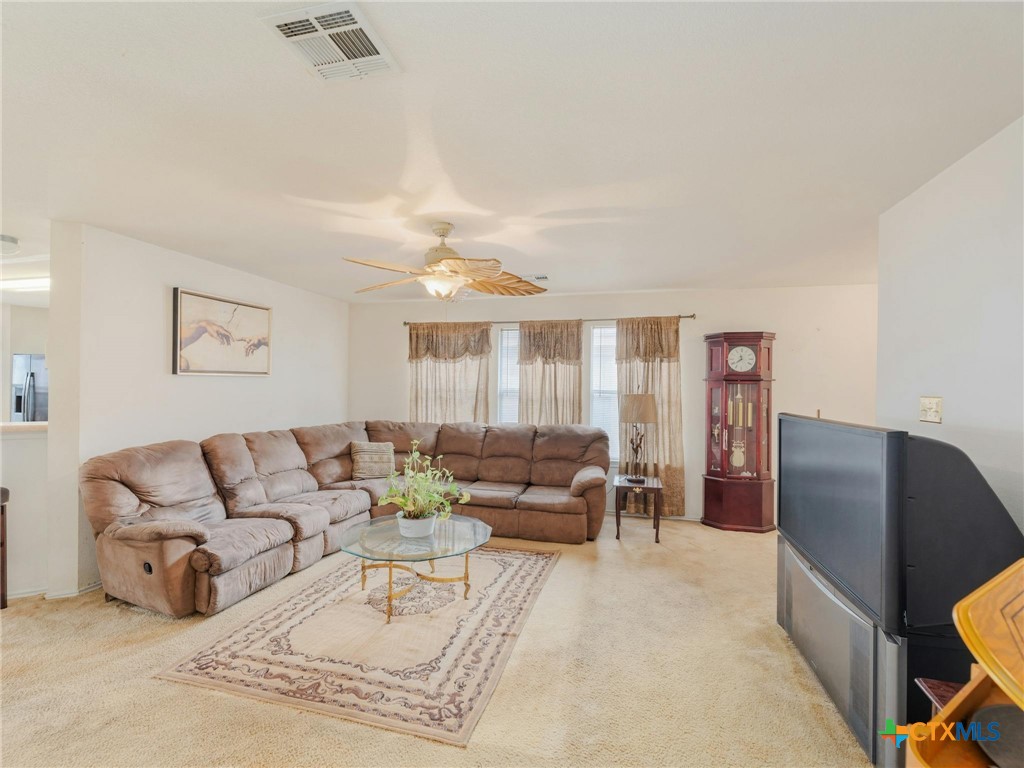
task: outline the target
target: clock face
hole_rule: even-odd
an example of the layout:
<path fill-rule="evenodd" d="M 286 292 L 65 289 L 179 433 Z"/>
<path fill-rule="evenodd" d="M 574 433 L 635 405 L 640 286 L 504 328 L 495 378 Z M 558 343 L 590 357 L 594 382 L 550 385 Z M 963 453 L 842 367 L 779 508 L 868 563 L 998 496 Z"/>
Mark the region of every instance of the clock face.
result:
<path fill-rule="evenodd" d="M 729 366 L 731 370 L 742 373 L 747 372 L 753 369 L 756 363 L 756 356 L 754 350 L 747 346 L 735 346 L 730 349 L 727 360 Z"/>

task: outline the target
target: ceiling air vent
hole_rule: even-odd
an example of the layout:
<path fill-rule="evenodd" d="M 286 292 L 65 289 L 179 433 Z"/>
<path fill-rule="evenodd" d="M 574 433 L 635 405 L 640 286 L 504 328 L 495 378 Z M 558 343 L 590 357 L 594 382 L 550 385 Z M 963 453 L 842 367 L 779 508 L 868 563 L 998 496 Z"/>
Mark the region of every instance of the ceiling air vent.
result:
<path fill-rule="evenodd" d="M 318 24 L 325 30 L 335 29 L 341 27 L 351 26 L 358 23 L 350 10 L 344 10 L 338 12 L 316 16 L 315 18 Z"/>
<path fill-rule="evenodd" d="M 357 6 L 351 3 L 333 3 L 263 18 L 278 39 L 292 50 L 316 79 L 327 82 L 362 78 L 387 74 L 399 71 L 397 64 L 379 36 L 369 25 Z"/>

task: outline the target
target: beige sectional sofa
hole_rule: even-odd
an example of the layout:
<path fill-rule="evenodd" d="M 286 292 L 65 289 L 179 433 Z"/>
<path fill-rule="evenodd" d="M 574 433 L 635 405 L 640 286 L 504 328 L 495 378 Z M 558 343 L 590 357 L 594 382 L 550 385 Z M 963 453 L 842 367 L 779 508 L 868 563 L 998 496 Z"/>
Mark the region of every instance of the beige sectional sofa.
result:
<path fill-rule="evenodd" d="M 173 616 L 218 612 L 258 590 L 339 550 L 342 532 L 360 521 L 394 512 L 396 508 L 377 504 L 389 485 L 387 478 L 354 479 L 351 452 L 352 441 L 389 442 L 395 446 L 395 469 L 400 471 L 416 440 L 422 453 L 434 456 L 472 497 L 455 511 L 487 521 L 496 536 L 579 544 L 599 535 L 605 512 L 605 481 L 609 463 L 608 437 L 601 429 L 579 426 L 486 425 L 473 423 L 439 424 L 384 421 L 360 421 L 276 431 L 216 435 L 198 443 L 180 440 L 127 449 L 91 459 L 82 466 L 80 476 L 83 505 L 94 530 L 103 588 L 108 595 Z"/>

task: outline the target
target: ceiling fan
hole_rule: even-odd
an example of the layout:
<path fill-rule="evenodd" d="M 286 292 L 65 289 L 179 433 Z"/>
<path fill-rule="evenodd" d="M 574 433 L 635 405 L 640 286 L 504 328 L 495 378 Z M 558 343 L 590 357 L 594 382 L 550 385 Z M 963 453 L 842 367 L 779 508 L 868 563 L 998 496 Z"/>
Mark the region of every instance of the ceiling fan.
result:
<path fill-rule="evenodd" d="M 545 289 L 510 273 L 502 271 L 501 261 L 494 259 L 464 259 L 444 241 L 450 234 L 454 226 L 447 222 L 437 222 L 432 225 L 432 232 L 440 238 L 440 243 L 426 251 L 424 268 L 398 264 L 351 258 L 344 259 L 349 262 L 409 275 L 405 278 L 360 289 L 357 294 L 415 282 L 422 284 L 431 295 L 443 301 L 453 301 L 465 291 L 471 291 L 500 296 L 524 296 L 542 293 Z"/>

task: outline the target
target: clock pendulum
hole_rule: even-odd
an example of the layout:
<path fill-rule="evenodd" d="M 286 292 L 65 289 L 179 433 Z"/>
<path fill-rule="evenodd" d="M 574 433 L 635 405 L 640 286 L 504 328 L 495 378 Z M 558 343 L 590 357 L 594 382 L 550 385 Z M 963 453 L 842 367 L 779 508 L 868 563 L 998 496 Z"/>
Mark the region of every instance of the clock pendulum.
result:
<path fill-rule="evenodd" d="M 743 418 L 744 410 L 744 403 L 741 391 L 737 390 L 737 395 L 735 399 L 735 408 L 730 410 L 731 413 L 735 413 L 735 421 L 731 421 L 733 439 L 730 448 L 730 465 L 734 467 L 741 468 L 745 467 L 746 461 L 745 449 L 746 443 L 745 439 Z M 734 439 L 738 431 L 741 439 Z"/>

